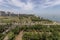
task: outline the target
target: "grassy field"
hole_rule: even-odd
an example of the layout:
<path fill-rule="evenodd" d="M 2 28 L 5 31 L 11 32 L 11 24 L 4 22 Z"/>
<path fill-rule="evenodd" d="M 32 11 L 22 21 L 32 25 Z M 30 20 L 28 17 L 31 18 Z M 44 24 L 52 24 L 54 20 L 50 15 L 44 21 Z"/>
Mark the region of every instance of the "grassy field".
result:
<path fill-rule="evenodd" d="M 48 24 L 52 23 L 52 24 L 54 23 L 53 22 L 47 19 L 45 19 L 37 17 L 33 16 L 35 17 L 30 17 L 32 16 L 28 17 L 27 16 L 25 17 L 26 16 L 22 17 L 18 16 L 20 17 L 16 16 L 0 16 L 0 23 L 5 23 L 7 24 L 5 25 L 0 25 L 0 40 L 18 40 L 16 39 L 23 40 L 60 40 L 60 25 L 44 25 L 42 25 L 47 23 Z M 12 23 L 20 23 L 25 24 L 23 23 L 27 24 L 26 23 L 30 25 L 23 25 L 17 24 L 19 25 L 13 25 Z M 31 23 L 36 23 L 33 25 L 31 25 Z M 43 23 L 43 24 L 39 24 L 39 22 Z M 11 24 L 8 24 L 6 23 L 10 23 Z M 20 35 L 22 36 L 19 36 Z M 18 37 L 18 38 L 17 39 L 17 37 Z"/>
<path fill-rule="evenodd" d="M 15 22 L 19 22 L 20 21 L 18 17 L 14 17 L 8 16 L 0 16 L 0 23 L 8 23 Z"/>

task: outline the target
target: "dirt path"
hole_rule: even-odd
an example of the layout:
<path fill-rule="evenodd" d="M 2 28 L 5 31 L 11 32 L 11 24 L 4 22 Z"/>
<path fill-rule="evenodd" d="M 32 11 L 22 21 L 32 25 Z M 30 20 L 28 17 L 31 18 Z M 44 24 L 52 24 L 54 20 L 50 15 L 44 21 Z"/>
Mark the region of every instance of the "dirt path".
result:
<path fill-rule="evenodd" d="M 23 32 L 22 30 L 16 37 L 15 40 L 22 40 Z"/>
<path fill-rule="evenodd" d="M 8 40 L 8 35 L 3 39 L 4 40 Z"/>

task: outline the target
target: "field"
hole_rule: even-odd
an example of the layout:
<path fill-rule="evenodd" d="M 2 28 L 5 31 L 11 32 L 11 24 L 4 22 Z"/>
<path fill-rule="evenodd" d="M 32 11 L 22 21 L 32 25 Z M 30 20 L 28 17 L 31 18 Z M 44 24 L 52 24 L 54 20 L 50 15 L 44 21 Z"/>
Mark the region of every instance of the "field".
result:
<path fill-rule="evenodd" d="M 22 17 L 18 16 L 20 17 L 16 16 L 0 16 L 0 40 L 60 40 L 60 25 L 54 24 L 55 23 L 50 20 L 37 17 L 33 16 L 28 16 L 30 17 L 26 16 L 20 16 Z"/>
<path fill-rule="evenodd" d="M 5 16 L 0 16 L 0 23 L 8 23 L 15 22 L 19 22 L 19 18 L 17 17 Z"/>
<path fill-rule="evenodd" d="M 60 40 L 60 25 L 50 25 L 50 26 L 47 26 L 47 25 L 33 25 L 33 26 L 26 26 L 26 25 L 25 26 L 17 26 L 13 29 L 10 30 L 8 33 L 2 34 L 2 32 L 5 32 L 1 30 L 5 30 L 6 29 L 0 28 L 0 31 L 1 33 L 0 33 L 1 35 L 0 35 L 0 40 L 2 40 L 5 39 L 6 36 L 8 36 L 8 40 L 17 40 L 17 39 L 21 39 L 21 40 Z M 8 26 L 6 30 L 8 29 Z M 19 37 L 18 35 L 20 35 Z M 0 25 L 1 26 L 1 25 Z M 3 26 L 2 27 L 3 27 Z M 22 31 L 23 31 L 23 32 Z M 21 33 L 22 32 L 22 33 Z M 21 37 L 22 36 L 22 37 Z M 18 38 L 17 38 L 18 37 Z"/>

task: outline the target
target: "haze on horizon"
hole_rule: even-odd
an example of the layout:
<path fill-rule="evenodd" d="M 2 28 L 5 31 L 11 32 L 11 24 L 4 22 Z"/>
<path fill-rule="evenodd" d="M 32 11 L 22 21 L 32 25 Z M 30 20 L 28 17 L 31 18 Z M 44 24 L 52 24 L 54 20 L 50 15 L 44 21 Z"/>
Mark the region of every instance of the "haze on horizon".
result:
<path fill-rule="evenodd" d="M 16 12 L 25 13 L 30 14 L 28 13 L 33 13 L 40 16 L 48 18 L 50 18 L 54 20 L 58 20 L 59 22 L 60 18 L 60 0 L 0 0 L 0 10 L 8 11 L 12 11 Z M 53 19 L 53 18 L 54 18 L 55 19 Z"/>

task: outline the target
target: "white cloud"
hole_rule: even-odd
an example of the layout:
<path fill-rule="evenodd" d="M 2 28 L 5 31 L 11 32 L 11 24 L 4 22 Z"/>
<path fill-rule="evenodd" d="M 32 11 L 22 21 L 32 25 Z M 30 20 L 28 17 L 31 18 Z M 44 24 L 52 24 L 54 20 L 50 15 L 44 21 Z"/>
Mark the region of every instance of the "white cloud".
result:
<path fill-rule="evenodd" d="M 27 1 L 27 4 L 18 0 L 11 0 L 9 1 L 7 0 L 9 4 L 14 6 L 19 7 L 24 10 L 32 10 L 34 7 L 32 3 L 31 4 L 30 0 Z"/>
<path fill-rule="evenodd" d="M 58 5 L 60 5 L 60 0 L 55 0 L 49 1 L 51 0 L 46 0 L 44 4 L 41 6 L 44 8 L 50 7 Z"/>
<path fill-rule="evenodd" d="M 3 0 L 0 0 L 0 2 L 3 2 Z"/>
<path fill-rule="evenodd" d="M 4 1 L 2 0 L 0 0 L 0 5 L 2 5 Z"/>
<path fill-rule="evenodd" d="M 45 0 L 39 1 L 44 3 L 38 4 L 40 5 L 35 4 L 32 2 L 31 1 L 33 0 L 27 0 L 27 3 L 21 2 L 21 0 L 7 0 L 9 4 L 14 6 L 22 8 L 20 9 L 23 10 L 33 10 L 34 7 L 39 6 L 39 8 L 45 8 L 52 7 L 58 5 L 60 5 L 60 0 Z M 38 1 L 39 0 L 37 0 L 37 1 Z"/>
<path fill-rule="evenodd" d="M 43 0 L 39 1 L 42 3 L 38 5 L 33 3 L 34 2 L 30 2 L 33 0 L 27 0 L 27 3 L 21 2 L 21 0 L 0 0 L 0 7 L 2 5 L 8 7 L 10 7 L 5 5 L 7 4 L 21 8 L 20 10 L 33 10 L 35 6 L 36 7 L 37 6 L 38 7 L 39 5 L 39 8 L 45 8 L 52 7 L 58 5 L 60 5 L 60 0 Z M 37 1 L 38 1 L 39 0 L 37 0 Z M 8 2 L 5 2 L 6 1 Z M 36 1 L 35 0 L 35 2 L 36 2 Z"/>

